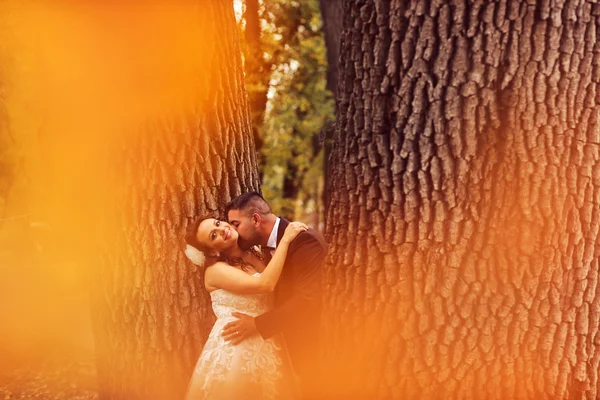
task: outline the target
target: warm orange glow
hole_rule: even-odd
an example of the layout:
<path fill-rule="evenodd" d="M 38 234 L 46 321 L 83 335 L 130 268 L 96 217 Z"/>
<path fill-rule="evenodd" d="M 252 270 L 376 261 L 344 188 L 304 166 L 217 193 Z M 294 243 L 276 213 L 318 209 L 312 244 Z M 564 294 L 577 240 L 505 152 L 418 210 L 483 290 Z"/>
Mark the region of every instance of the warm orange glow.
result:
<path fill-rule="evenodd" d="M 210 92 L 220 82 L 209 82 L 204 71 L 210 66 L 213 41 L 206 39 L 206 27 L 199 23 L 198 15 L 202 12 L 202 2 L 133 2 L 124 6 L 121 2 L 79 1 L 9 1 L 0 3 L 0 31 L 3 37 L 0 52 L 1 106 L 6 109 L 10 134 L 25 166 L 12 193 L 6 213 L 24 213 L 29 217 L 15 222 L 0 224 L 0 232 L 23 244 L 0 252 L 0 270 L 8 280 L 2 286 L 12 288 L 0 294 L 0 345 L 11 357 L 0 357 L 6 368 L 18 358 L 37 357 L 69 351 L 88 353 L 93 346 L 88 306 L 86 266 L 73 261 L 94 255 L 77 254 L 79 241 L 85 241 L 85 233 L 73 231 L 73 222 L 88 219 L 93 226 L 95 210 L 102 206 L 104 193 L 97 191 L 99 173 L 96 158 L 110 143 L 144 123 L 151 123 L 165 116 L 176 123 L 183 113 L 202 107 Z M 47 247 L 42 250 L 35 249 L 42 241 Z M 43 223 L 43 228 L 32 227 L 30 223 Z"/>

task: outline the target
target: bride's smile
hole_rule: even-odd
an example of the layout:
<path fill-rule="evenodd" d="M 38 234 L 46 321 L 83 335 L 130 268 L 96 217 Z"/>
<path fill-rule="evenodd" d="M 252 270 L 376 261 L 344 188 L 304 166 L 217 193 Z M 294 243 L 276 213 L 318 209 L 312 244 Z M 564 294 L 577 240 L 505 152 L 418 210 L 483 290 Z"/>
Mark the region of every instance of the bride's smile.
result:
<path fill-rule="evenodd" d="M 212 218 L 205 219 L 199 226 L 196 237 L 199 243 L 203 245 L 205 248 L 210 249 L 215 252 L 220 252 L 237 247 L 238 235 L 237 231 L 229 224 L 227 222 Z"/>

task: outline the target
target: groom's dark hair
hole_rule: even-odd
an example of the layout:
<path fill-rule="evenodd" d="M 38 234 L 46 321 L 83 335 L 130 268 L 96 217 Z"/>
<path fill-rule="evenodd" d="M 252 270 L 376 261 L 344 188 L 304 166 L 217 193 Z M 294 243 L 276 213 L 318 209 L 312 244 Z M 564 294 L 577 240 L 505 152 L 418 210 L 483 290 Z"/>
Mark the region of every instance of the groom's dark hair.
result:
<path fill-rule="evenodd" d="M 231 210 L 236 210 L 248 212 L 250 214 L 257 213 L 261 215 L 266 215 L 272 213 L 271 208 L 264 198 L 257 192 L 248 192 L 236 197 L 232 201 L 227 204 L 226 209 L 226 214 Z"/>

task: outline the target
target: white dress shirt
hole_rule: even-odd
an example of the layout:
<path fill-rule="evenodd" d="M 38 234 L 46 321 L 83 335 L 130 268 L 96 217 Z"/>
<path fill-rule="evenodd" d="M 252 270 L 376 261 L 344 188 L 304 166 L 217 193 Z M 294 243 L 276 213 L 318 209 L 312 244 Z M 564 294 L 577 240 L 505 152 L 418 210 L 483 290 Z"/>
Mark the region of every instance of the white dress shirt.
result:
<path fill-rule="evenodd" d="M 277 236 L 280 220 L 279 216 L 276 220 L 276 221 L 268 239 L 267 245 L 267 249 L 268 247 L 272 256 L 273 255 L 275 248 L 276 250 L 277 244 Z"/>

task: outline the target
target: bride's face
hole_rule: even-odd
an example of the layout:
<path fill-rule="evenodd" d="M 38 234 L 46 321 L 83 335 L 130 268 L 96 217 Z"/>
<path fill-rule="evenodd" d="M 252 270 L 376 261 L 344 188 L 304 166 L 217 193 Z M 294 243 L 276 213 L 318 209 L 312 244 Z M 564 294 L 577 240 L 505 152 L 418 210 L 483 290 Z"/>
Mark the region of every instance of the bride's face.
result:
<path fill-rule="evenodd" d="M 209 218 L 202 221 L 199 226 L 196 235 L 197 238 L 200 243 L 211 249 L 216 253 L 229 249 L 237 243 L 238 237 L 238 233 L 231 225 L 226 222 L 211 218 Z"/>

